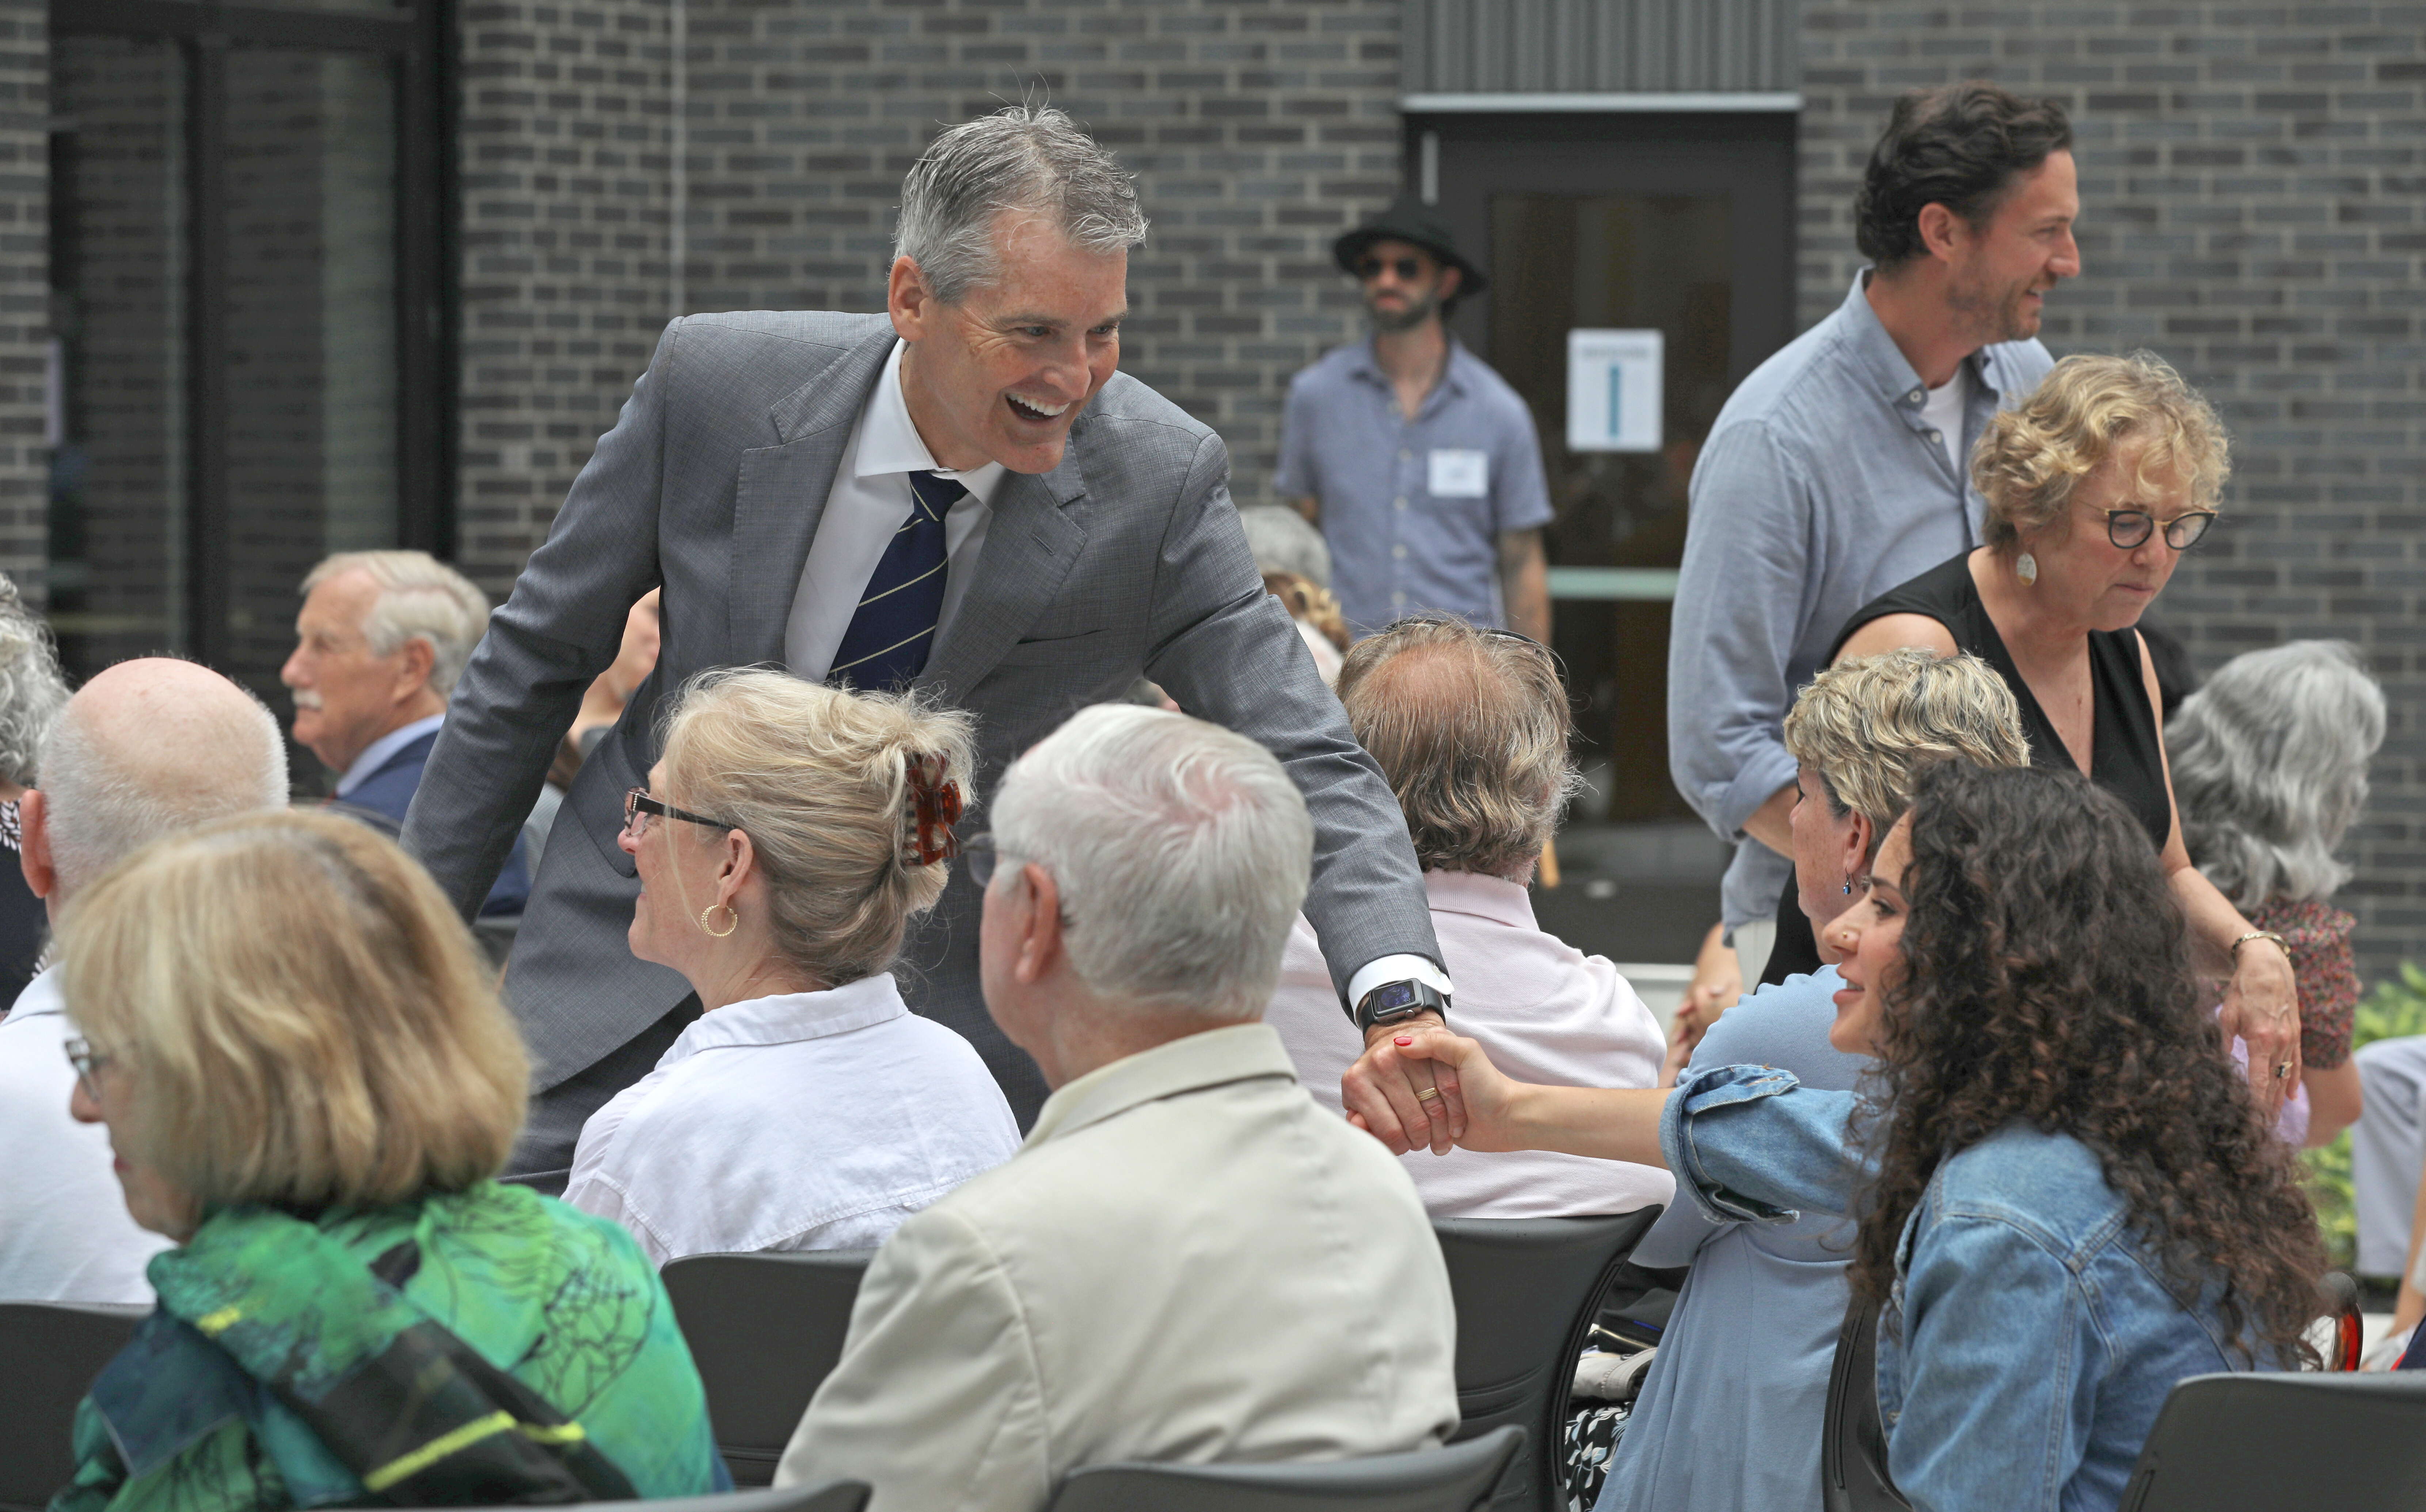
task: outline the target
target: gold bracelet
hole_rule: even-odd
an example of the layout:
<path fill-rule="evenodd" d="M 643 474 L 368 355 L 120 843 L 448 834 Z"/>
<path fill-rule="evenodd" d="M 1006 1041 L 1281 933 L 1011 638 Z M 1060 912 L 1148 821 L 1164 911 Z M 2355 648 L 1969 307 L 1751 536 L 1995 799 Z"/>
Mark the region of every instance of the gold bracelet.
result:
<path fill-rule="evenodd" d="M 2241 946 L 2254 940 L 2263 939 L 2274 942 L 2289 959 L 2289 943 L 2281 934 L 2267 930 L 2254 930 L 2236 939 L 2230 948 L 2231 958 L 2237 963 L 2239 950 Z"/>

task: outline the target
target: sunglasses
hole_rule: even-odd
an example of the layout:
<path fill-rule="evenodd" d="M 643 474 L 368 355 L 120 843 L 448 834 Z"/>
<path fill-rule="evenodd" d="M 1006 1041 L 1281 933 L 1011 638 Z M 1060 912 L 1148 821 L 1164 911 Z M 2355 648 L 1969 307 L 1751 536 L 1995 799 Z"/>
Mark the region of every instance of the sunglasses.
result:
<path fill-rule="evenodd" d="M 688 812 L 650 796 L 645 788 L 636 787 L 627 791 L 624 802 L 624 830 L 637 841 L 646 833 L 645 816 L 655 816 L 684 821 L 721 830 L 729 830 L 739 828 L 722 820 Z"/>
<path fill-rule="evenodd" d="M 2137 509 L 2107 510 L 2107 529 L 2110 542 L 2119 549 L 2134 549 L 2146 542 L 2156 528 L 2156 520 L 2147 511 Z M 2218 516 L 2213 511 L 2191 511 L 2176 517 L 2164 524 L 2164 540 L 2175 551 L 2184 551 L 2197 544 Z"/>
<path fill-rule="evenodd" d="M 1424 261 L 1413 255 L 1405 255 L 1387 260 L 1368 255 L 1357 261 L 1355 271 L 1360 281 L 1370 281 L 1386 269 L 1393 272 L 1401 282 L 1415 282 L 1425 274 Z"/>

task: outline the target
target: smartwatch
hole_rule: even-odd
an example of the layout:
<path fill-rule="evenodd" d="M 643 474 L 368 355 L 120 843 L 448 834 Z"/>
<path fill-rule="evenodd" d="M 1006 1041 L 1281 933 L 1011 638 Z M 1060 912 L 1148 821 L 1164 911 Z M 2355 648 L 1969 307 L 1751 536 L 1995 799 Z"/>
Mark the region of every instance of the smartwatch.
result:
<path fill-rule="evenodd" d="M 1374 988 L 1358 1002 L 1351 1013 L 1358 1030 L 1368 1033 L 1372 1026 L 1403 1021 L 1430 1009 L 1446 1020 L 1448 1000 L 1430 984 L 1412 979 L 1383 983 Z"/>

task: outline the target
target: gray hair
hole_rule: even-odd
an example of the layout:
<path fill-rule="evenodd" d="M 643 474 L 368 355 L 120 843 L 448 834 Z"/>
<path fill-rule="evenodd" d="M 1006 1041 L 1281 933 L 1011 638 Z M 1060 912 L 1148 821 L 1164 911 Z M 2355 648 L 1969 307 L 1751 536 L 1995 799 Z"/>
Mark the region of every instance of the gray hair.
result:
<path fill-rule="evenodd" d="M 1573 719 L 1556 660 L 1548 649 L 1520 636 L 1482 630 L 1453 619 L 1410 618 L 1358 643 L 1348 652 L 1336 687 L 1354 734 L 1381 767 L 1400 804 L 1418 860 L 1425 868 L 1514 877 L 1532 867 L 1580 780 L 1568 753 Z"/>
<path fill-rule="evenodd" d="M 1189 1011 L 1226 1022 L 1259 1018 L 1276 985 L 1283 948 L 1309 883 L 1315 832 L 1302 796 L 1273 755 L 1245 736 L 1183 715 L 1124 703 L 1085 708 L 1011 767 L 995 799 L 997 853 L 1037 863 L 1055 878 L 1066 921 L 1065 943 L 1076 973 L 1095 991 Z"/>
<path fill-rule="evenodd" d="M 224 700 L 219 707 L 179 711 L 191 716 L 165 742 L 157 738 L 157 726 L 95 732 L 73 700 L 50 726 L 40 757 L 45 824 L 60 897 L 70 896 L 103 876 L 121 861 L 166 835 L 241 814 L 286 808 L 289 796 L 287 753 L 277 718 L 250 689 L 229 684 L 243 700 Z"/>
<path fill-rule="evenodd" d="M 23 787 L 36 784 L 41 741 L 70 696 L 57 659 L 55 643 L 47 624 L 24 605 L 14 582 L 0 573 L 0 778 Z"/>
<path fill-rule="evenodd" d="M 995 219 L 1003 211 L 1025 211 L 1050 219 L 1072 243 L 1092 253 L 1110 254 L 1142 244 L 1148 228 L 1132 184 L 1107 152 L 1059 109 L 1020 104 L 943 132 L 924 152 L 905 178 L 896 236 L 896 254 L 916 264 L 928 290 L 946 304 L 959 304 L 969 291 L 995 277 Z"/>
<path fill-rule="evenodd" d="M 426 685 L 442 700 L 448 698 L 487 627 L 491 608 L 484 594 L 463 575 L 419 550 L 341 552 L 323 560 L 304 579 L 300 591 L 307 596 L 325 580 L 355 570 L 370 575 L 380 591 L 361 628 L 376 656 L 391 656 L 412 640 L 420 639 L 431 648 L 432 665 Z"/>
<path fill-rule="evenodd" d="M 1259 572 L 1285 572 L 1299 575 L 1328 590 L 1332 583 L 1332 559 L 1321 533 L 1292 507 L 1266 505 L 1239 508 L 1239 520 Z"/>
<path fill-rule="evenodd" d="M 2173 783 L 2190 858 L 2216 887 L 2245 910 L 2272 899 L 2304 901 L 2324 899 L 2349 878 L 2352 868 L 2332 854 L 2366 803 L 2369 764 L 2386 735 L 2386 701 L 2352 646 L 2340 641 L 2306 640 L 2243 654 L 2227 663 L 2182 704 L 2165 731 Z"/>

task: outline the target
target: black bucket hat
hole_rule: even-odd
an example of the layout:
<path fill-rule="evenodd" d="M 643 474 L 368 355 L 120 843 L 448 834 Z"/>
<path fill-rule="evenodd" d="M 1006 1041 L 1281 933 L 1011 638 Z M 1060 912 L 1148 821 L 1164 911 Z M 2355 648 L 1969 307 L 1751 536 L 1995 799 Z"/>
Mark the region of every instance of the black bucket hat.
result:
<path fill-rule="evenodd" d="M 1388 207 L 1372 219 L 1337 238 L 1334 248 L 1335 261 L 1342 270 L 1354 276 L 1357 263 L 1372 245 L 1383 240 L 1401 240 L 1421 248 L 1447 265 L 1457 267 L 1463 274 L 1457 298 L 1481 294 L 1489 283 L 1483 272 L 1459 251 L 1448 227 L 1432 207 L 1423 204 L 1415 195 L 1402 192 Z"/>

